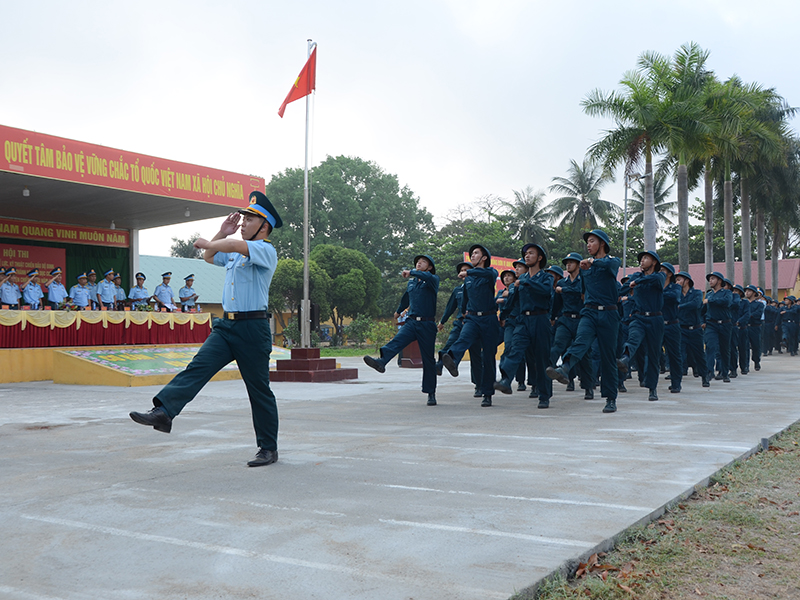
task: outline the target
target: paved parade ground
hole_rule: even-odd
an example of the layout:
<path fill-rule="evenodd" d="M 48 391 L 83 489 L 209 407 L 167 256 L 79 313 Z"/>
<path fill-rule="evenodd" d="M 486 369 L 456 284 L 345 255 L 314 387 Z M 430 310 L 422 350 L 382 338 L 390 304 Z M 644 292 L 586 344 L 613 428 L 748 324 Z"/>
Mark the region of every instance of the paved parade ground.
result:
<path fill-rule="evenodd" d="M 392 363 L 381 376 L 355 358 L 340 359 L 343 367 L 359 367 L 359 380 L 328 384 L 273 383 L 280 411 L 279 463 L 263 468 L 246 468 L 256 449 L 243 381 L 211 382 L 175 421 L 169 436 L 131 422 L 128 411 L 149 409 L 157 387 L 122 388 L 56 385 L 51 382 L 0 385 L 0 521 L 0 598 L 43 600 L 289 598 L 293 599 L 472 600 L 509 598 L 570 561 L 591 552 L 628 527 L 654 514 L 720 469 L 799 419 L 800 359 L 783 356 L 764 357 L 762 370 L 704 390 L 696 378 L 685 379 L 682 394 L 670 394 L 662 375 L 658 402 L 648 402 L 646 391 L 628 380 L 628 394 L 620 394 L 617 414 L 602 414 L 603 400 L 584 401 L 582 391 L 568 393 L 557 383 L 551 408 L 540 411 L 526 393 L 495 396 L 493 408 L 482 408 L 473 396 L 466 363 L 459 378 L 440 377 L 437 407 L 427 407 L 420 389 L 421 370 L 399 369 Z"/>

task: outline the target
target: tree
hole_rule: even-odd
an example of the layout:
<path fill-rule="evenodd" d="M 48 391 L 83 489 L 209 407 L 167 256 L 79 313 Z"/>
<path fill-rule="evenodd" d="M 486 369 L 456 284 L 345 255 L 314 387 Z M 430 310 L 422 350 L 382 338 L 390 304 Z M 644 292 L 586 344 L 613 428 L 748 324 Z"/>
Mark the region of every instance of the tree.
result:
<path fill-rule="evenodd" d="M 290 312 L 294 315 L 299 315 L 299 310 L 303 294 L 303 261 L 291 259 L 279 259 L 271 284 L 269 296 L 269 308 L 275 315 L 282 327 L 287 326 L 283 321 L 283 312 Z M 328 296 L 331 284 L 331 280 L 328 274 L 314 261 L 309 260 L 309 285 L 311 302 L 320 306 L 320 321 L 327 321 L 331 315 L 330 301 Z"/>
<path fill-rule="evenodd" d="M 364 253 L 359 251 L 321 243 L 311 253 L 310 259 L 326 272 L 331 281 L 328 295 L 336 331 L 336 340 L 339 344 L 343 338 L 343 321 L 345 317 L 354 318 L 360 314 L 375 316 L 378 311 L 377 300 L 381 294 L 381 274 L 377 267 L 373 265 Z"/>
<path fill-rule="evenodd" d="M 171 238 L 173 243 L 170 249 L 170 256 L 174 257 L 189 258 L 202 259 L 204 254 L 204 250 L 194 248 L 193 243 L 200 237 L 200 233 L 194 233 L 185 241 L 175 237 Z"/>
<path fill-rule="evenodd" d="M 626 72 L 620 81 L 621 91 L 607 93 L 597 90 L 591 91 L 581 103 L 587 115 L 607 117 L 615 120 L 616 128 L 606 132 L 602 138 L 590 147 L 589 154 L 592 159 L 602 160 L 607 171 L 612 171 L 620 162 L 624 162 L 626 175 L 634 171 L 635 165 L 644 159 L 645 167 L 645 190 L 643 227 L 645 249 L 654 249 L 656 242 L 656 221 L 653 200 L 653 156 L 667 147 L 671 132 L 666 125 L 668 121 L 663 114 L 667 106 L 664 99 L 667 92 L 665 71 L 669 68 L 669 64 L 652 53 L 644 53 L 639 60 L 639 70 Z"/>
<path fill-rule="evenodd" d="M 403 255 L 413 244 L 432 234 L 434 230 L 432 215 L 420 206 L 418 197 L 406 186 L 401 187 L 396 175 L 388 174 L 376 164 L 359 158 L 342 156 L 334 157 L 329 156 L 310 173 L 311 187 L 309 205 L 309 236 L 311 249 L 320 244 L 334 244 L 362 252 L 382 271 L 393 256 Z M 271 237 L 282 256 L 303 260 L 303 169 L 288 169 L 272 178 L 266 188 L 266 193 L 272 200 L 284 220 L 284 227 L 275 231 Z"/>
<path fill-rule="evenodd" d="M 548 209 L 544 206 L 545 200 L 543 191 L 534 192 L 529 185 L 522 191 L 513 190 L 514 197 L 513 201 L 500 200 L 500 204 L 503 209 L 502 218 L 513 233 L 516 241 L 523 243 L 533 242 L 542 244 L 545 248 L 548 236 L 546 226 L 549 219 Z"/>
<path fill-rule="evenodd" d="M 571 236 L 575 242 L 579 244 L 583 232 L 596 228 L 621 211 L 616 204 L 600 198 L 600 190 L 609 181 L 609 177 L 604 173 L 600 165 L 585 158 L 580 165 L 571 159 L 567 177 L 554 177 L 549 188 L 550 192 L 563 195 L 550 202 L 548 215 L 555 221 L 560 220 L 558 227 L 568 226 L 571 230 Z"/>
<path fill-rule="evenodd" d="M 666 225 L 674 225 L 672 220 L 678 213 L 677 202 L 669 200 L 674 184 L 667 185 L 667 175 L 663 172 L 657 172 L 654 178 L 653 191 L 654 208 L 657 220 Z M 644 200 L 646 189 L 645 183 L 640 180 L 638 189 L 631 188 L 632 196 L 629 200 L 629 225 L 643 225 Z"/>

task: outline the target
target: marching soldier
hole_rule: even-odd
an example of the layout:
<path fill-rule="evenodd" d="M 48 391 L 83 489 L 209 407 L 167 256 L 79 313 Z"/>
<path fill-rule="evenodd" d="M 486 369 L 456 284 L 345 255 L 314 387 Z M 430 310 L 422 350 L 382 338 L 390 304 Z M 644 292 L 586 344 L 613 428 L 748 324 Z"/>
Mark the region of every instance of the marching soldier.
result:
<path fill-rule="evenodd" d="M 439 282 L 433 259 L 427 255 L 418 255 L 414 259 L 415 268 L 403 270 L 402 276 L 410 281 L 395 313 L 395 318 L 408 308 L 408 317 L 394 338 L 381 348 L 379 358 L 364 355 L 363 360 L 370 367 L 381 373 L 385 372 L 385 365 L 404 348 L 415 339 L 418 343 L 423 364 L 422 392 L 428 395 L 427 406 L 437 405 L 435 394 L 436 388 L 435 344 L 436 332 L 435 315 Z"/>

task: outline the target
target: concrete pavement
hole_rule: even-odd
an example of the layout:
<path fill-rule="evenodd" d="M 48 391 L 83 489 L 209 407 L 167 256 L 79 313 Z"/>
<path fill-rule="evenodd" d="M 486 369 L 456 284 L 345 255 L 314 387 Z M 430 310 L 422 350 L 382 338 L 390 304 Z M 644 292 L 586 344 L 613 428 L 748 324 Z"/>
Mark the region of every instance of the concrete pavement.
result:
<path fill-rule="evenodd" d="M 551 408 L 540 411 L 526 393 L 496 396 L 493 408 L 480 408 L 466 372 L 455 380 L 446 373 L 439 380 L 438 407 L 427 407 L 420 389 L 421 371 L 389 367 L 382 376 L 357 359 L 340 359 L 344 367 L 359 366 L 359 380 L 328 384 L 274 383 L 281 416 L 278 464 L 263 468 L 244 467 L 256 450 L 243 382 L 211 382 L 175 421 L 169 436 L 131 422 L 128 411 L 149 409 L 156 388 L 65 386 L 48 382 L 0 385 L 0 523 L 0 597 L 42 600 L 178 598 L 471 599 L 503 599 L 531 585 L 568 562 L 607 545 L 612 537 L 631 525 L 660 512 L 666 504 L 800 418 L 798 359 L 783 356 L 765 357 L 762 371 L 702 390 L 699 379 L 687 378 L 681 394 L 670 394 L 662 377 L 659 402 L 647 402 L 646 390 L 629 385 L 630 393 L 620 395 L 617 414 L 602 415 L 603 400 L 584 401 L 580 391 L 568 393 L 557 382 Z"/>

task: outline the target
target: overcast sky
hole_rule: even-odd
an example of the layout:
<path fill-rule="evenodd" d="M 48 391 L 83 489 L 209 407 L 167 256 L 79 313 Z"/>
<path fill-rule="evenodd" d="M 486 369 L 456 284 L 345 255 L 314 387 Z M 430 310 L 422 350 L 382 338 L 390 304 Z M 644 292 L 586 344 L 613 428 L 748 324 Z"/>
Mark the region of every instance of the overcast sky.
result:
<path fill-rule="evenodd" d="M 312 165 L 331 155 L 357 156 L 375 162 L 410 188 L 441 225 L 450 209 L 488 194 L 506 197 L 527 186 L 544 190 L 555 176 L 565 176 L 571 158 L 578 161 L 611 123 L 584 115 L 579 103 L 594 87 L 610 91 L 645 49 L 671 55 L 682 44 L 693 40 L 711 52 L 709 66 L 723 79 L 733 74 L 775 89 L 793 106 L 800 106 L 800 88 L 795 53 L 800 3 L 780 0 L 761 4 L 736 0 L 674 0 L 668 3 L 573 1 L 548 2 L 507 0 L 303 1 L 250 1 L 24 2 L 0 0 L 4 24 L 0 68 L 0 124 L 200 165 L 270 178 L 287 168 L 303 167 L 305 102 L 290 103 L 283 120 L 276 112 L 306 60 L 309 37 L 318 43 L 317 89 L 314 105 Z M 220 223 L 217 219 L 141 232 L 141 254 L 168 255 L 172 236 L 187 238 L 194 230 L 211 237 Z M 622 202 L 623 188 L 619 180 L 605 188 L 605 198 Z"/>

